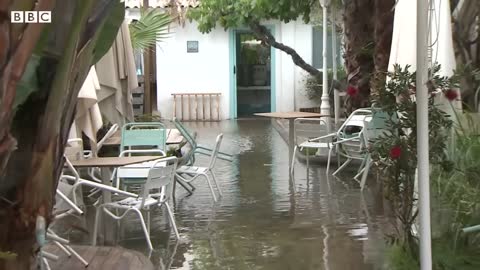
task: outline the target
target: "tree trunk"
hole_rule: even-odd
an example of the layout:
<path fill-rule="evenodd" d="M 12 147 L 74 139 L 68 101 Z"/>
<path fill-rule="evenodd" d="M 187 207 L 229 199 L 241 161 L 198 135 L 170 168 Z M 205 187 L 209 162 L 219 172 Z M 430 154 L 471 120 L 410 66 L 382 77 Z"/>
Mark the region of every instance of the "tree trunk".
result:
<path fill-rule="evenodd" d="M 475 101 L 475 93 L 480 84 L 477 74 L 473 71 L 480 69 L 480 18 L 480 1 L 463 1 L 461 6 L 453 18 L 453 42 L 456 56 L 457 66 L 458 66 L 462 76 L 460 81 L 463 101 L 468 107 L 473 108 Z M 480 108 L 474 108 L 475 110 L 479 110 Z"/>
<path fill-rule="evenodd" d="M 30 269 L 38 249 L 35 236 L 36 218 L 42 215 L 49 223 L 58 180 L 63 167 L 63 154 L 70 127 L 73 121 L 78 93 L 98 52 L 108 42 L 95 46 L 101 34 L 104 40 L 112 41 L 116 33 L 101 32 L 105 23 L 113 6 L 123 14 L 124 6 L 116 0 L 88 0 L 76 1 L 32 0 L 32 7 L 37 2 L 35 7 L 40 10 L 56 10 L 52 15 L 52 24 L 48 32 L 41 31 L 44 24 L 28 24 L 24 29 L 12 26 L 3 14 L 8 10 L 16 10 L 9 5 L 15 1 L 0 1 L 0 166 L 0 205 L 0 251 L 14 253 L 16 257 L 8 259 L 0 259 L 0 269 Z M 36 77 L 22 83 L 29 85 L 21 90 L 17 87 L 17 83 L 23 75 L 27 63 Z M 26 99 L 13 109 L 13 105 L 19 90 L 24 95 L 25 88 L 29 91 Z M 112 32 L 119 27 L 116 21 L 107 27 Z M 38 42 L 41 34 L 44 43 Z M 39 50 L 39 43 L 46 44 Z M 35 47 L 35 58 L 31 56 Z M 24 31 L 13 35 L 19 29 Z"/>
<path fill-rule="evenodd" d="M 261 41 L 265 44 L 280 50 L 286 53 L 292 57 L 294 64 L 301 68 L 313 76 L 320 77 L 322 73 L 311 65 L 306 62 L 294 49 L 282 43 L 276 41 L 275 37 L 271 34 L 267 28 L 258 22 L 250 22 L 250 28 L 253 32 L 257 39 Z"/>
<path fill-rule="evenodd" d="M 344 15 L 345 53 L 345 63 L 348 81 L 349 85 L 353 86 L 359 89 L 359 94 L 355 96 L 346 98 L 346 105 L 348 114 L 355 109 L 369 106 L 370 86 L 371 88 L 370 80 L 375 68 L 374 61 L 374 22 L 375 10 L 374 8 L 375 0 L 351 0 L 344 3 Z"/>
<path fill-rule="evenodd" d="M 375 30 L 374 34 L 375 38 L 375 43 L 374 60 L 375 70 L 374 77 L 371 83 L 371 97 L 375 96 L 378 92 L 377 89 L 385 86 L 391 48 L 392 38 L 393 33 L 394 13 L 393 8 L 395 4 L 395 0 L 375 0 Z"/>

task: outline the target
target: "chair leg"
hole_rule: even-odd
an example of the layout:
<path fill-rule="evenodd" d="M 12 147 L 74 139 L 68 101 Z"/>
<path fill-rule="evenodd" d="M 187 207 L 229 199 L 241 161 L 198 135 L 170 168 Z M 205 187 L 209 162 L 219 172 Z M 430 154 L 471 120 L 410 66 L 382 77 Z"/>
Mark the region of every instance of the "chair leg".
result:
<path fill-rule="evenodd" d="M 174 214 L 171 210 L 170 206 L 169 206 L 168 202 L 166 202 L 164 203 L 167 209 L 168 214 L 170 219 L 171 226 L 173 227 L 174 231 L 175 234 L 177 239 L 180 239 L 179 233 L 177 228 L 174 216 Z"/>
<path fill-rule="evenodd" d="M 363 190 L 365 186 L 369 171 L 369 170 L 371 166 L 371 159 L 369 155 L 366 160 L 365 168 L 360 183 L 361 190 L 363 191 Z"/>
<path fill-rule="evenodd" d="M 47 259 L 46 258 L 42 258 L 42 269 L 49 270 L 51 270 L 50 266 Z"/>
<path fill-rule="evenodd" d="M 182 180 L 182 177 L 178 175 L 176 175 L 175 180 L 175 182 L 181 185 L 189 194 L 190 195 L 194 194 L 193 193 L 193 189 L 191 190 L 186 186 L 190 184 L 189 183 Z"/>
<path fill-rule="evenodd" d="M 216 176 L 214 172 L 212 171 L 214 170 L 210 170 L 210 171 L 212 175 L 212 177 L 216 186 L 220 196 L 223 196 L 223 194 L 219 185 L 216 179 Z"/>
<path fill-rule="evenodd" d="M 77 253 L 74 249 L 67 245 L 65 246 L 69 251 L 69 252 L 73 254 L 86 268 L 89 264 L 86 260 Z"/>
<path fill-rule="evenodd" d="M 103 207 L 101 206 L 96 209 L 96 211 L 94 225 L 93 233 L 92 246 L 96 246 L 97 236 L 98 231 L 98 227 L 101 217 L 101 215 L 103 211 Z"/>
<path fill-rule="evenodd" d="M 346 160 L 344 164 L 341 164 L 343 165 L 339 167 L 332 175 L 334 175 L 334 176 L 349 164 L 349 163 L 353 160 L 349 158 L 349 159 Z"/>
<path fill-rule="evenodd" d="M 296 156 L 297 146 L 295 146 L 293 151 L 292 160 L 290 166 L 290 173 L 293 178 L 294 172 L 295 156 Z"/>
<path fill-rule="evenodd" d="M 148 234 L 150 234 L 151 228 L 151 217 L 149 209 L 146 211 L 147 221 L 147 230 Z"/>
<path fill-rule="evenodd" d="M 329 148 L 327 163 L 326 173 L 328 177 L 329 173 L 330 165 L 332 152 L 333 150 L 333 146 Z"/>
<path fill-rule="evenodd" d="M 362 163 L 362 165 L 359 169 L 358 173 L 354 176 L 354 179 L 357 181 L 361 181 L 357 179 L 359 178 L 358 177 L 363 174 L 363 173 L 365 169 L 364 165 Z"/>
<path fill-rule="evenodd" d="M 144 232 L 147 243 L 148 246 L 150 250 L 153 250 L 153 247 L 151 242 L 149 233 L 148 232 L 147 226 L 146 226 L 144 218 L 140 210 L 136 209 L 133 209 L 138 215 L 141 222 L 142 228 Z"/>
<path fill-rule="evenodd" d="M 208 176 L 209 175 L 203 174 L 202 174 L 206 179 L 208 184 L 211 191 L 212 196 L 214 200 L 214 202 L 217 202 L 217 199 L 215 193 L 211 184 L 210 179 Z"/>
<path fill-rule="evenodd" d="M 305 148 L 306 150 L 306 168 L 307 176 L 308 178 L 309 166 L 309 149 L 311 148 Z"/>

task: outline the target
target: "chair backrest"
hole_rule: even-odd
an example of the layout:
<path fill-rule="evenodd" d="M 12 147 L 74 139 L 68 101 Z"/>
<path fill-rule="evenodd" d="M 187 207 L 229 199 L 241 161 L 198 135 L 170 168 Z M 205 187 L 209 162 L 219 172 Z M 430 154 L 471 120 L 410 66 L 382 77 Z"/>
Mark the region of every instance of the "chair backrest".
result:
<path fill-rule="evenodd" d="M 143 186 L 141 195 L 142 199 L 141 207 L 143 208 L 146 200 L 152 193 L 158 196 L 158 201 L 163 202 L 167 200 L 172 196 L 174 179 L 178 161 L 177 157 L 170 157 L 154 162 L 149 169 L 147 180 Z"/>
<path fill-rule="evenodd" d="M 365 154 L 365 141 L 363 137 L 363 132 L 359 134 L 359 137 L 352 140 L 346 141 L 340 144 L 339 150 L 339 154 L 350 158 L 359 159 L 363 158 Z"/>
<path fill-rule="evenodd" d="M 216 138 L 216 142 L 212 152 L 211 155 L 209 165 L 208 167 L 211 169 L 213 169 L 214 166 L 217 158 L 217 156 L 219 152 L 220 146 L 223 138 L 223 134 L 221 132 Z"/>
<path fill-rule="evenodd" d="M 188 130 L 175 116 L 172 121 L 183 137 L 190 146 L 190 151 L 185 155 L 187 156 L 182 157 L 183 162 L 187 165 L 193 165 L 195 162 L 195 149 L 196 151 L 198 145 L 196 141 L 195 136 L 191 133 Z"/>
<path fill-rule="evenodd" d="M 295 144 L 297 144 L 312 138 L 317 138 L 328 134 L 327 124 L 325 120 L 318 118 L 297 118 L 294 122 L 294 132 Z"/>
<path fill-rule="evenodd" d="M 175 117 L 173 118 L 173 122 L 175 126 L 186 140 L 192 147 L 194 150 L 197 146 L 197 144 L 194 137 L 180 121 Z"/>
<path fill-rule="evenodd" d="M 144 147 L 148 147 L 157 148 L 162 150 L 166 150 L 166 139 L 167 139 L 165 126 L 161 123 L 153 122 L 148 122 L 146 123 L 129 123 L 124 125 L 122 129 L 121 142 L 120 150 L 121 152 L 128 149 L 138 149 Z"/>
<path fill-rule="evenodd" d="M 363 135 L 365 140 L 367 144 L 373 140 L 386 133 L 388 129 L 389 122 L 394 122 L 398 120 L 398 116 L 395 114 L 391 115 L 384 111 L 377 109 L 373 109 L 373 114 L 370 116 L 365 118 L 364 130 Z"/>
<path fill-rule="evenodd" d="M 364 108 L 362 109 L 358 109 L 351 113 L 344 123 L 340 127 L 337 132 L 337 137 L 340 138 L 348 138 L 358 136 L 361 131 L 363 130 L 364 122 L 365 118 L 371 116 L 373 111 L 369 108 Z"/>

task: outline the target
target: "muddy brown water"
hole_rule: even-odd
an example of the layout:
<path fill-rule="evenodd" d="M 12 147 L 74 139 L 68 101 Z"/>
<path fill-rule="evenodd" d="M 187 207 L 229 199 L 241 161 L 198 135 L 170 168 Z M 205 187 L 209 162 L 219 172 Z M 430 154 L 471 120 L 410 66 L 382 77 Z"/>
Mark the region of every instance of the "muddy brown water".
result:
<path fill-rule="evenodd" d="M 389 224 L 389 215 L 375 181 L 369 181 L 368 186 L 363 193 L 351 178 L 352 173 L 343 174 L 341 179 L 326 178 L 324 166 L 313 165 L 307 173 L 304 164 L 297 162 L 294 180 L 290 179 L 288 169 L 288 149 L 285 142 L 274 128 L 270 120 L 249 119 L 224 121 L 212 123 L 185 123 L 189 128 L 198 132 L 198 140 L 201 144 L 213 146 L 216 135 L 221 132 L 225 135 L 220 150 L 236 154 L 234 163 L 217 161 L 215 171 L 224 193 L 218 203 L 213 203 L 206 181 L 200 179 L 193 183 L 197 188 L 192 196 L 177 186 L 176 199 L 173 206 L 182 240 L 176 241 L 165 219 L 166 215 L 160 210 L 152 215 L 152 240 L 155 250 L 149 255 L 139 222 L 129 219 L 123 227 L 123 234 L 118 244 L 124 247 L 137 250 L 151 256 L 151 261 L 161 269 L 219 269 L 314 270 L 318 269 L 333 270 L 356 270 L 385 269 L 385 234 Z M 208 163 L 208 158 L 198 157 L 199 164 Z"/>

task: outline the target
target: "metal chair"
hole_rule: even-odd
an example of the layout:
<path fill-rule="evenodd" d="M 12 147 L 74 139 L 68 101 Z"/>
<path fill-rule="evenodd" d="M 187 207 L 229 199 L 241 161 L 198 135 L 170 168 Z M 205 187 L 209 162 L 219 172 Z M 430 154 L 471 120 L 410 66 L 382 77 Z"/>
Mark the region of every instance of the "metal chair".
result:
<path fill-rule="evenodd" d="M 140 185 L 144 184 L 148 175 L 150 168 L 151 162 L 143 162 L 145 163 L 134 164 L 120 167 L 116 169 L 112 175 L 112 181 L 115 177 L 115 185 L 120 190 L 122 183 L 124 187 L 131 185 Z M 159 159 L 167 156 L 163 150 L 157 149 L 146 149 L 144 150 L 128 150 L 122 151 L 119 155 L 119 157 L 131 156 L 132 154 L 136 156 L 148 155 L 149 156 L 154 156 L 158 155 Z"/>
<path fill-rule="evenodd" d="M 122 195 L 126 196 L 137 197 L 137 195 L 129 192 L 123 191 L 113 187 L 92 181 L 81 178 L 77 170 L 73 166 L 69 159 L 65 155 L 65 164 L 70 174 L 68 174 L 65 170 L 61 177 L 61 180 L 66 181 L 72 184 L 72 200 L 75 205 L 79 205 L 79 198 L 77 198 L 77 189 L 82 186 L 90 187 L 97 190 L 108 191 L 113 193 Z"/>
<path fill-rule="evenodd" d="M 165 126 L 161 123 L 155 122 L 138 122 L 134 123 L 129 123 L 125 124 L 122 128 L 120 152 L 127 150 L 144 149 L 158 149 L 166 151 L 166 139 L 167 139 Z"/>
<path fill-rule="evenodd" d="M 202 149 L 198 148 L 190 152 L 192 156 L 196 153 L 208 156 L 210 156 L 209 166 L 205 167 L 198 167 L 190 165 L 181 166 L 177 169 L 176 176 L 177 178 L 186 183 L 190 183 L 201 176 L 206 178 L 208 184 L 213 198 L 216 203 L 217 198 L 208 174 L 212 176 L 214 182 L 220 196 L 222 196 L 221 189 L 217 182 L 215 174 L 213 171 L 214 166 L 218 156 L 219 150 L 223 136 L 223 134 L 219 134 L 216 139 L 216 143 L 213 149 L 210 153 L 202 151 Z"/>
<path fill-rule="evenodd" d="M 293 177 L 294 173 L 295 156 L 298 149 L 302 150 L 306 148 L 306 153 L 307 171 L 309 167 L 309 149 L 330 149 L 332 145 L 331 139 L 327 138 L 319 140 L 312 140 L 310 139 L 318 138 L 322 136 L 328 135 L 327 125 L 326 121 L 319 118 L 297 118 L 294 122 L 294 137 L 295 145 L 292 158 L 292 162 L 290 168 L 290 172 Z"/>
<path fill-rule="evenodd" d="M 198 153 L 202 152 L 204 154 L 211 154 L 213 151 L 213 149 L 208 147 L 197 144 L 196 140 L 195 139 L 183 124 L 175 117 L 174 116 L 173 121 L 173 122 L 175 126 L 179 131 L 185 139 L 191 146 L 193 152 L 197 152 Z M 219 151 L 218 152 L 218 159 L 219 159 L 231 162 L 233 161 L 233 155 Z M 187 165 L 193 165 L 195 162 L 195 155 L 191 155 Z"/>
<path fill-rule="evenodd" d="M 138 198 L 128 198 L 114 202 L 102 204 L 98 208 L 96 213 L 92 245 L 96 245 L 97 231 L 101 212 L 103 211 L 116 220 L 122 220 L 128 213 L 133 212 L 139 217 L 141 224 L 149 249 L 154 250 L 150 238 L 150 210 L 154 207 L 166 206 L 171 224 L 178 240 L 179 235 L 174 218 L 174 215 L 168 203 L 173 191 L 173 183 L 178 160 L 175 156 L 152 162 L 148 172 L 147 179 L 143 185 Z M 147 212 L 147 222 L 145 222 L 142 211 Z M 110 210 L 118 210 L 123 212 L 120 214 L 116 214 Z"/>

